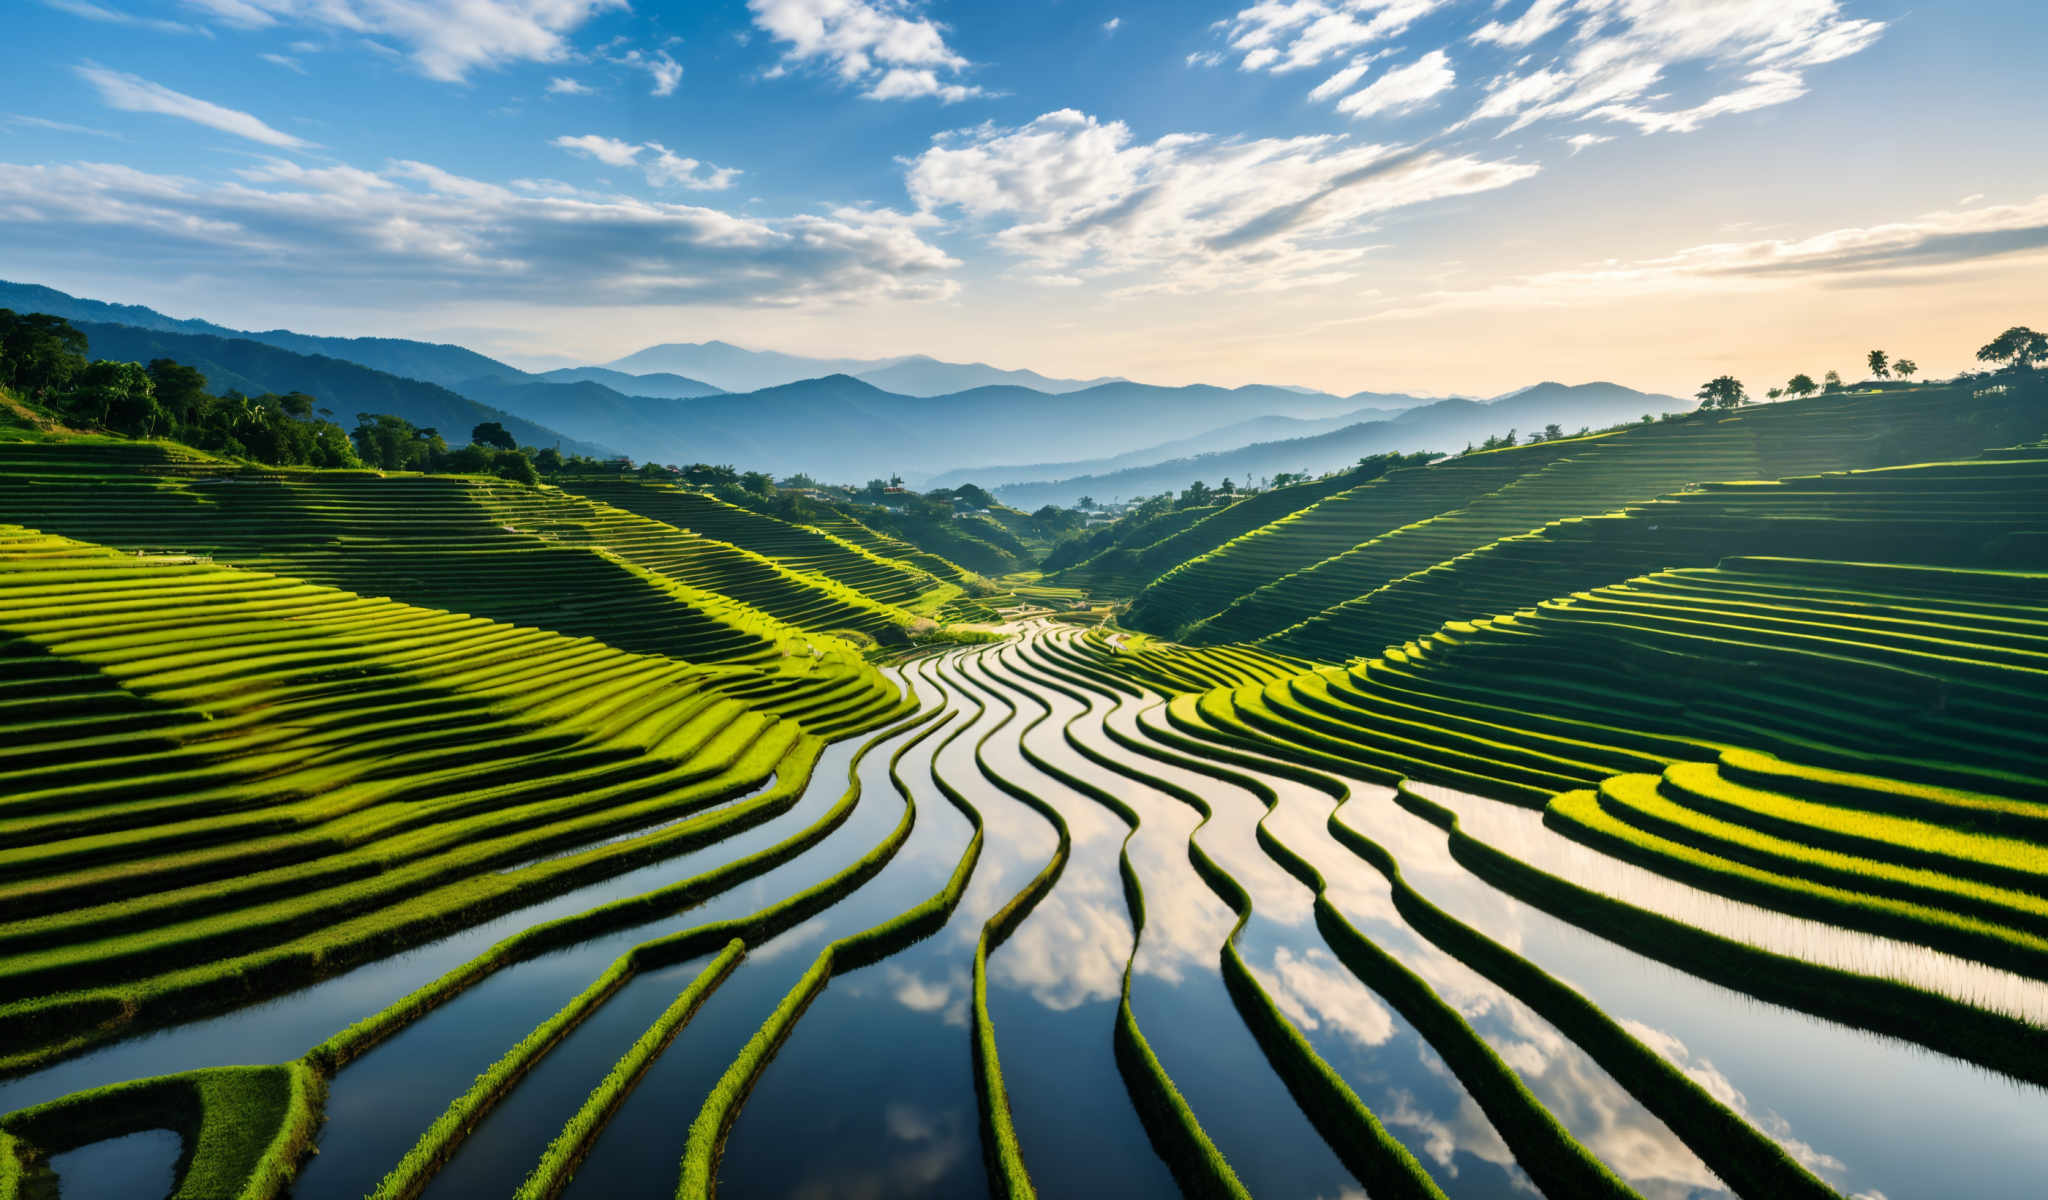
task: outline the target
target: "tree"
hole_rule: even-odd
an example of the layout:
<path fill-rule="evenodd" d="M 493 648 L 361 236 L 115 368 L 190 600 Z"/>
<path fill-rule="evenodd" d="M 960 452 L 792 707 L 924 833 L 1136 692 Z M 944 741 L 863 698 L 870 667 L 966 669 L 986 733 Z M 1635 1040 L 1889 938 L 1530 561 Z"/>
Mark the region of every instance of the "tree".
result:
<path fill-rule="evenodd" d="M 0 382 L 36 399 L 62 389 L 85 367 L 86 337 L 61 318 L 39 313 L 21 315 L 0 308 Z"/>
<path fill-rule="evenodd" d="M 1234 496 L 1238 490 L 1236 485 L 1230 477 L 1226 476 L 1217 489 L 1217 494 L 1224 497 Z"/>
<path fill-rule="evenodd" d="M 1553 441 L 1562 439 L 1565 435 L 1561 426 L 1554 422 L 1545 425 L 1543 436 L 1545 441 Z"/>
<path fill-rule="evenodd" d="M 152 381 L 157 400 L 172 420 L 180 425 L 196 424 L 201 422 L 214 399 L 207 391 L 207 379 L 196 369 L 167 358 L 160 358 L 149 362 L 147 369 Z"/>
<path fill-rule="evenodd" d="M 1890 377 L 1889 355 L 1881 349 L 1873 349 L 1867 353 L 1867 363 L 1873 376 L 1881 379 Z"/>
<path fill-rule="evenodd" d="M 1748 396 L 1741 383 L 1731 375 L 1723 375 L 1707 382 L 1696 394 L 1701 409 L 1731 409 L 1748 402 Z"/>
<path fill-rule="evenodd" d="M 1077 507 L 1082 510 L 1093 510 L 1096 506 L 1095 500 L 1092 496 L 1084 495 L 1078 498 Z"/>
<path fill-rule="evenodd" d="M 1180 493 L 1178 507 L 1183 509 L 1204 506 L 1210 502 L 1212 491 L 1204 481 L 1196 480 Z"/>
<path fill-rule="evenodd" d="M 1767 396 L 1770 400 L 1775 401 L 1781 398 L 1785 393 L 1784 387 L 1773 387 L 1767 390 Z"/>
<path fill-rule="evenodd" d="M 1918 370 L 1917 363 L 1913 360 L 1905 358 L 1899 358 L 1892 365 L 1892 369 L 1900 378 L 1909 380 Z"/>
<path fill-rule="evenodd" d="M 540 450 L 533 460 L 538 471 L 549 474 L 559 473 L 563 466 L 563 459 L 558 449 L 553 446 Z"/>
<path fill-rule="evenodd" d="M 2048 358 L 2048 335 L 2023 326 L 2015 326 L 2008 329 L 1978 350 L 1976 356 L 1979 361 L 2002 364 L 2006 369 L 2019 370 L 2030 369 Z"/>
<path fill-rule="evenodd" d="M 1838 372 L 1832 369 L 1825 372 L 1822 391 L 1827 394 L 1839 393 L 1844 390 L 1844 384 Z"/>
<path fill-rule="evenodd" d="M 774 488 L 772 477 L 768 473 L 757 471 L 748 471 L 741 474 L 739 482 L 741 487 L 751 493 L 764 497 L 772 495 Z"/>
<path fill-rule="evenodd" d="M 1818 386 L 1809 374 L 1800 373 L 1792 377 L 1785 386 L 1785 392 L 1794 397 L 1803 397 L 1812 395 L 1818 390 Z"/>
<path fill-rule="evenodd" d="M 82 423 L 129 433 L 141 432 L 140 425 L 153 423 L 161 417 L 161 408 L 155 403 L 152 380 L 141 364 L 101 361 L 87 364 L 73 375 L 66 390 L 56 401 L 57 406 L 71 418 Z"/>
<path fill-rule="evenodd" d="M 509 451 L 517 449 L 517 443 L 513 436 L 503 428 L 502 422 L 488 421 L 474 425 L 471 435 L 472 444 Z"/>
<path fill-rule="evenodd" d="M 535 464 L 524 452 L 517 449 L 506 449 L 497 454 L 493 472 L 501 478 L 528 486 L 538 486 L 541 481 Z"/>

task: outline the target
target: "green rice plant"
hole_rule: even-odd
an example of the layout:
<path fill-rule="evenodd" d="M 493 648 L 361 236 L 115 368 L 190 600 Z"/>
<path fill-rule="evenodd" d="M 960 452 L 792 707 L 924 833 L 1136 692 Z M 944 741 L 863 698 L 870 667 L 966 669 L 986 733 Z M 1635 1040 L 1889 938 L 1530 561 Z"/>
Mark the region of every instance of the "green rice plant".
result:
<path fill-rule="evenodd" d="M 2043 902 L 2031 896 L 1962 881 L 1938 872 L 1906 868 L 1806 846 L 1692 813 L 1658 795 L 1655 776 L 1617 776 L 1593 790 L 1568 791 L 1553 798 L 1545 816 L 1546 824 L 1626 859 L 1705 888 L 1786 911 L 1925 944 L 2037 977 L 2048 976 L 2048 938 L 2020 926 L 2039 926 Z"/>

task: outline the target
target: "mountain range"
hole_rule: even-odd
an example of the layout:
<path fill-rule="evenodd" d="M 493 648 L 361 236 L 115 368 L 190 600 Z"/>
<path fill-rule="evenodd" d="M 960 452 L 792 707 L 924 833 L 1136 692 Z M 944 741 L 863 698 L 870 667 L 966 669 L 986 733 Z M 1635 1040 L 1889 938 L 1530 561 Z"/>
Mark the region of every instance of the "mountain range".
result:
<path fill-rule="evenodd" d="M 825 358 L 746 349 L 717 340 L 699 343 L 667 343 L 649 347 L 607 364 L 610 369 L 639 375 L 651 372 L 671 372 L 716 382 L 722 390 L 739 393 L 838 374 L 850 375 L 885 391 L 917 397 L 931 397 L 998 385 L 1019 386 L 1050 394 L 1073 392 L 1121 380 L 1114 378 L 1083 380 L 1052 378 L 1031 370 L 1005 370 L 982 363 L 951 363 L 920 354 L 877 359 Z"/>
<path fill-rule="evenodd" d="M 1570 385 L 1545 381 L 1492 400 L 1450 399 L 1422 405 L 1386 419 L 1358 422 L 1316 435 L 1242 445 L 1230 449 L 1115 469 L 1116 459 L 1059 466 L 1092 468 L 1067 477 L 988 486 L 1004 503 L 1027 510 L 1048 503 L 1070 506 L 1083 496 L 1110 501 L 1181 490 L 1196 479 L 1214 486 L 1226 477 L 1242 483 L 1286 472 L 1320 473 L 1350 464 L 1367 455 L 1391 452 L 1452 451 L 1514 429 L 1523 435 L 1555 422 L 1569 432 L 1582 427 L 1599 428 L 1694 407 L 1684 400 L 1604 382 Z M 991 468 L 992 479 L 1015 469 Z"/>
<path fill-rule="evenodd" d="M 1361 392 L 1345 396 L 1295 386 L 1154 386 L 1123 380 L 1070 380 L 917 356 L 871 360 L 809 358 L 712 342 L 659 344 L 608 365 L 527 372 L 461 346 L 390 338 L 325 337 L 281 329 L 250 333 L 140 307 L 79 298 L 38 285 L 0 282 L 0 307 L 65 316 L 89 335 L 93 357 L 140 361 L 166 356 L 199 368 L 215 390 L 305 391 L 346 426 L 360 412 L 391 412 L 456 440 L 481 421 L 498 420 L 523 445 L 657 462 L 711 462 L 846 483 L 898 474 L 920 487 L 977 482 L 1021 506 L 1177 490 L 1195 479 L 1252 479 L 1284 471 L 1323 471 L 1386 450 L 1450 450 L 1512 427 L 1602 425 L 1690 405 L 1609 384 L 1539 384 L 1486 401 Z M 929 389 L 969 380 L 991 381 L 928 394 Z"/>

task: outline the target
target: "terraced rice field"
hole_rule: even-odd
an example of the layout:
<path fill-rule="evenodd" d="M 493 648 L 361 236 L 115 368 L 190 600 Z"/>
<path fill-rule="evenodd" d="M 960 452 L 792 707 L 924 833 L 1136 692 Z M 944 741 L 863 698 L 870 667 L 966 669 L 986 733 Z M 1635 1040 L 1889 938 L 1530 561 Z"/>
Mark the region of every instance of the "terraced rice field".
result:
<path fill-rule="evenodd" d="M 1 449 L 0 847 L 0 1197 L 1137 1196 L 1692 1198 L 2037 1196 L 2048 1162 L 2048 554 L 2041 446 L 1890 469 L 1814 475 L 1838 451 L 1732 442 L 1741 473 L 1792 464 L 1777 482 L 1711 482 L 1631 500 L 1678 469 L 1663 431 L 1637 459 L 1625 434 L 1571 443 L 1445 514 L 1379 528 L 1284 578 L 1303 581 L 1376 542 L 1459 549 L 1260 642 L 1183 646 L 1115 627 L 1077 586 L 1026 578 L 985 607 L 874 545 L 634 483 L 581 495 L 455 479 L 239 472 L 160 448 Z M 1228 579 L 1271 551 L 1300 557 L 1404 511 L 1386 494 L 1499 466 L 1488 454 L 1330 493 L 1283 538 L 1246 533 L 1189 575 Z M 1003 637 L 869 664 L 847 612 L 896 624 L 923 596 Z M 1546 516 L 1576 486 L 1600 512 Z"/>

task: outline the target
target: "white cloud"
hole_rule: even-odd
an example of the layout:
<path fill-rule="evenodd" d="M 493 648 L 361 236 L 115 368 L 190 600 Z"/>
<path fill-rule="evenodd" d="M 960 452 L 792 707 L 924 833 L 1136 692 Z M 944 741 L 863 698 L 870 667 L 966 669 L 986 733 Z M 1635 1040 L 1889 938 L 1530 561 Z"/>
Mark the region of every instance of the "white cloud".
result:
<path fill-rule="evenodd" d="M 1360 119 L 1382 114 L 1395 114 L 1415 109 L 1454 85 L 1455 76 L 1444 50 L 1435 50 L 1410 64 L 1388 71 L 1371 84 L 1339 101 L 1336 106 L 1339 111 Z"/>
<path fill-rule="evenodd" d="M 1596 145 L 1607 143 L 1614 140 L 1611 136 L 1586 133 L 1580 133 L 1564 139 L 1571 148 L 1574 156 L 1584 150 Z"/>
<path fill-rule="evenodd" d="M 302 64 L 295 58 L 285 55 L 265 52 L 258 56 L 263 60 L 303 75 L 307 73 Z"/>
<path fill-rule="evenodd" d="M 274 147 L 290 149 L 304 149 L 312 144 L 274 128 L 250 114 L 220 106 L 170 89 L 133 75 L 87 63 L 76 67 L 77 73 L 98 90 L 104 103 L 115 109 L 172 116 Z"/>
<path fill-rule="evenodd" d="M 1110 34 L 1114 34 L 1120 26 L 1122 22 L 1120 17 L 1113 17 L 1103 23 L 1102 27 L 1105 33 Z"/>
<path fill-rule="evenodd" d="M 420 71 L 432 79 L 462 81 L 474 70 L 527 61 L 556 62 L 571 54 L 565 37 L 601 11 L 627 8 L 626 0 L 183 0 L 188 5 L 229 24 L 251 29 L 288 25 L 310 26 L 367 40 L 374 47 L 380 37 L 402 45 Z"/>
<path fill-rule="evenodd" d="M 1370 44 L 1401 36 L 1414 22 L 1444 6 L 1449 0 L 1263 0 L 1216 24 L 1223 31 L 1231 49 L 1239 54 L 1242 70 L 1285 72 L 1313 66 L 1331 57 Z"/>
<path fill-rule="evenodd" d="M 1471 37 L 1476 42 L 1491 43 L 1514 48 L 1526 47 L 1557 29 L 1565 21 L 1565 10 L 1574 0 L 1534 0 L 1520 17 L 1509 23 L 1493 21 L 1477 30 Z"/>
<path fill-rule="evenodd" d="M 49 131 L 101 137 L 117 140 L 124 140 L 120 134 L 111 131 L 40 117 L 16 114 L 0 120 L 1 124 L 51 130 Z"/>
<path fill-rule="evenodd" d="M 572 78 L 564 76 L 558 76 L 551 79 L 546 90 L 547 95 L 592 95 L 593 89 Z"/>
<path fill-rule="evenodd" d="M 1309 93 L 1309 99 L 1313 101 L 1325 101 L 1349 91 L 1364 75 L 1370 68 L 1371 56 L 1361 56 L 1354 59 L 1350 64 L 1331 75 Z"/>
<path fill-rule="evenodd" d="M 1376 216 L 1433 200 L 1506 186 L 1536 173 L 1535 165 L 1485 161 L 1412 147 L 1352 144 L 1334 135 L 1223 141 L 1198 134 L 1174 134 L 1135 144 L 1128 126 L 1061 109 L 1013 130 L 988 125 L 943 136 L 911 163 L 907 184 L 921 212 L 954 211 L 992 226 L 991 242 L 1040 275 L 1122 279 L 1122 290 L 1190 292 L 1228 287 L 1274 290 L 1342 282 L 1360 272 Z"/>
<path fill-rule="evenodd" d="M 863 87 L 866 98 L 882 100 L 933 97 L 950 102 L 985 94 L 979 87 L 942 80 L 941 75 L 956 75 L 971 64 L 946 44 L 943 27 L 922 14 L 912 0 L 747 0 L 755 25 L 785 47 L 782 65 L 769 73 L 771 78 L 783 75 L 790 64 L 815 63 L 828 69 L 845 85 Z"/>
<path fill-rule="evenodd" d="M 1875 278 L 1890 288 L 1939 278 L 1944 268 L 1984 259 L 2048 254 L 2048 193 L 2025 203 L 1938 211 L 1882 225 L 1844 228 L 1800 238 L 1702 244 L 1659 258 L 1605 263 L 1520 277 L 1480 290 L 1436 293 L 1380 315 L 1376 319 L 1478 309 L 1532 310 L 1561 304 L 1686 292 L 1769 287 L 1782 279 L 1852 286 Z"/>
<path fill-rule="evenodd" d="M 316 276 L 338 296 L 369 300 L 400 290 L 416 295 L 470 295 L 564 303 L 840 304 L 893 298 L 930 299 L 952 295 L 954 259 L 922 240 L 914 216 L 864 210 L 769 218 L 736 215 L 700 206 L 499 186 L 415 162 L 394 162 L 375 172 L 348 166 L 316 167 L 271 159 L 223 183 L 149 173 L 114 164 L 0 164 L 0 245 L 16 255 L 63 246 L 66 256 L 126 263 L 143 254 L 172 270 L 237 273 L 289 282 Z"/>
<path fill-rule="evenodd" d="M 1225 57 L 1221 51 L 1199 51 L 1189 53 L 1184 60 L 1188 67 L 1214 67 L 1220 65 Z"/>
<path fill-rule="evenodd" d="M 657 50 L 650 53 L 634 48 L 623 55 L 615 57 L 610 61 L 648 72 L 652 80 L 651 95 L 663 97 L 673 94 L 680 81 L 683 71 L 681 65 L 665 50 Z"/>
<path fill-rule="evenodd" d="M 1526 70 L 1520 65 L 1489 83 L 1489 93 L 1467 121 L 1507 121 L 1506 133 L 1545 119 L 1590 117 L 1633 124 L 1645 132 L 1689 132 L 1715 117 L 1783 104 L 1806 93 L 1801 70 L 1852 55 L 1871 45 L 1886 27 L 1882 22 L 1843 17 L 1839 0 L 1535 0 L 1512 23 L 1491 22 L 1473 35 L 1475 40 L 1523 48 L 1576 20 L 1576 27 L 1565 51 Z M 1738 72 L 1743 84 L 1681 109 L 1664 109 L 1668 96 L 1654 93 L 1672 68 L 1687 64 Z"/>
<path fill-rule="evenodd" d="M 176 21 L 142 17 L 132 13 L 83 0 L 39 0 L 46 7 L 102 24 L 115 24 L 176 34 L 197 34 L 212 38 L 212 33 L 203 27 Z"/>
<path fill-rule="evenodd" d="M 636 144 L 592 134 L 577 136 L 559 136 L 552 141 L 554 145 L 613 167 L 636 167 L 644 173 L 649 183 L 659 186 L 673 186 L 693 190 L 725 190 L 741 173 L 740 169 L 714 167 L 693 158 L 677 155 L 660 143 L 650 142 Z"/>
<path fill-rule="evenodd" d="M 609 166 L 622 167 L 634 165 L 641 150 L 639 145 L 599 135 L 591 134 L 578 136 L 560 136 L 552 140 L 554 145 L 594 159 Z"/>

